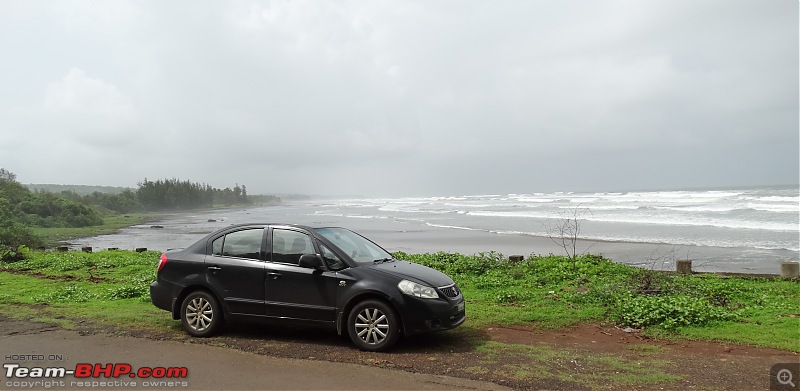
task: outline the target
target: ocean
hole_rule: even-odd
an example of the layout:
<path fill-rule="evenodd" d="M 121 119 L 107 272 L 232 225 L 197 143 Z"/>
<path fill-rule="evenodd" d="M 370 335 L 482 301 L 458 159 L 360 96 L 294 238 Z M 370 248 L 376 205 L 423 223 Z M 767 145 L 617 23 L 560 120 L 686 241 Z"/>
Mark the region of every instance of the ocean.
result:
<path fill-rule="evenodd" d="M 188 246 L 204 234 L 231 224 L 249 222 L 274 222 L 344 226 L 360 232 L 391 251 L 422 252 L 444 251 L 471 254 L 480 252 L 497 251 L 506 254 L 564 254 L 564 249 L 550 239 L 564 219 L 576 217 L 580 228 L 578 251 L 601 254 L 617 261 L 646 267 L 671 268 L 676 259 L 692 259 L 697 270 L 763 273 L 777 273 L 781 262 L 797 261 L 800 256 L 800 190 L 796 186 L 724 189 L 580 193 L 572 192 L 467 195 L 443 197 L 372 198 L 368 197 L 318 198 L 301 201 L 285 200 L 284 205 L 168 214 L 158 223 L 164 229 L 153 229 L 148 225 L 129 227 L 116 234 L 75 240 L 72 247 L 80 246 L 163 249 Z"/>
<path fill-rule="evenodd" d="M 580 193 L 563 192 L 549 193 L 473 195 L 449 197 L 395 198 L 361 198 L 345 199 L 319 204 L 318 215 L 417 221 L 433 227 L 482 231 L 505 235 L 549 236 L 564 218 L 577 217 L 581 228 L 581 239 L 603 241 L 722 247 L 739 247 L 800 252 L 800 199 L 797 188 L 764 188 L 719 190 Z"/>

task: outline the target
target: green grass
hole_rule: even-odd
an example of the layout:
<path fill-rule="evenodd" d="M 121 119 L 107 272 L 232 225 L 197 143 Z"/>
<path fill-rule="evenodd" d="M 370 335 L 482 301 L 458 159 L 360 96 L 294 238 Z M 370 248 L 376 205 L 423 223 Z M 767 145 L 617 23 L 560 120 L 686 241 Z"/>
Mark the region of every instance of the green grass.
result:
<path fill-rule="evenodd" d="M 31 227 L 31 231 L 45 242 L 49 246 L 55 245 L 59 242 L 75 238 L 93 236 L 113 233 L 121 228 L 144 223 L 145 222 L 152 219 L 154 215 L 146 213 L 131 213 L 129 214 L 111 215 L 103 218 L 104 225 L 72 228 L 53 228 Z"/>
<path fill-rule="evenodd" d="M 586 322 L 639 322 L 647 334 L 666 339 L 686 338 L 763 346 L 800 352 L 800 283 L 795 281 L 697 276 L 680 276 L 644 271 L 594 256 L 581 257 L 575 264 L 559 256 L 531 257 L 522 262 L 510 263 L 499 254 L 492 253 L 469 256 L 442 253 L 414 255 L 398 253 L 398 257 L 434 267 L 452 276 L 461 288 L 467 301 L 468 324 L 454 331 L 461 346 L 467 341 L 475 358 L 468 366 L 456 370 L 466 376 L 493 377 L 528 383 L 567 382 L 590 389 L 670 388 L 682 381 L 674 363 L 663 359 L 662 345 L 634 344 L 615 354 L 593 352 L 577 346 L 554 346 L 546 343 L 530 344 L 510 344 L 487 340 L 482 331 L 486 325 L 524 325 L 542 328 L 560 328 Z M 32 251 L 24 261 L 0 264 L 0 315 L 56 324 L 66 329 L 107 325 L 121 330 L 182 335 L 180 322 L 173 320 L 168 312 L 155 308 L 149 301 L 149 283 L 154 280 L 159 253 L 126 251 L 72 252 L 50 252 Z M 652 306 L 643 312 L 632 304 Z"/>
<path fill-rule="evenodd" d="M 500 254 L 492 253 L 469 256 L 442 253 L 414 255 L 398 253 L 398 257 L 433 267 L 451 275 L 460 286 L 467 301 L 467 314 L 470 327 L 493 325 L 528 325 L 540 328 L 560 328 L 587 322 L 613 322 L 621 326 L 644 328 L 646 334 L 668 339 L 686 338 L 770 347 L 796 352 L 800 351 L 800 285 L 798 281 L 716 277 L 712 275 L 680 276 L 646 271 L 615 263 L 597 256 L 584 256 L 575 263 L 558 256 L 530 257 L 522 262 L 510 263 Z M 0 311 L 8 314 L 10 307 L 35 308 L 45 317 L 70 319 L 85 318 L 103 323 L 152 328 L 179 327 L 165 311 L 158 310 L 149 303 L 149 283 L 155 279 L 156 252 L 104 251 L 93 253 L 71 252 L 62 253 L 33 251 L 26 260 L 12 263 L 0 263 Z"/>
<path fill-rule="evenodd" d="M 706 327 L 691 326 L 683 327 L 671 333 L 656 329 L 648 333 L 651 336 L 670 339 L 677 337 L 694 340 L 711 340 L 739 344 L 772 347 L 784 350 L 796 352 L 800 351 L 800 321 L 796 318 L 788 318 L 780 317 L 771 311 L 765 311 L 764 315 L 747 317 L 737 322 L 722 322 Z"/>
<path fill-rule="evenodd" d="M 65 317 L 69 319 L 89 319 L 102 324 L 118 324 L 127 327 L 162 327 L 173 323 L 168 313 L 155 308 L 149 301 L 149 283 L 155 279 L 155 269 L 159 253 L 150 251 L 141 253 L 130 251 L 102 251 L 94 253 L 70 252 L 33 252 L 30 258 L 19 262 L 0 264 L 0 270 L 7 271 L 0 274 L 0 311 L 7 316 L 24 308 L 37 310 L 40 317 L 48 318 Z"/>
<path fill-rule="evenodd" d="M 800 347 L 800 282 L 777 279 L 726 277 L 707 275 L 677 275 L 634 268 L 591 255 L 579 258 L 574 265 L 570 260 L 560 256 L 532 256 L 522 262 L 510 263 L 501 254 L 488 253 L 471 256 L 444 253 L 428 254 L 413 254 L 397 253 L 397 257 L 436 268 L 448 274 L 459 284 L 467 301 L 467 314 L 471 325 L 532 325 L 539 328 L 558 328 L 588 322 L 610 321 L 619 325 L 645 329 L 645 334 L 671 339 L 680 338 L 710 340 L 769 347 L 798 352 Z"/>

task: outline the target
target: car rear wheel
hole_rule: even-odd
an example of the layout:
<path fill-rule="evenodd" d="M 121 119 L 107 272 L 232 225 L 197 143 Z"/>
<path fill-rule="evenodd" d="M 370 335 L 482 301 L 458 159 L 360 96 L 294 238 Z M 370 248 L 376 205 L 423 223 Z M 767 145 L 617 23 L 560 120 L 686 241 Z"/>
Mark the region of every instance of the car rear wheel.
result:
<path fill-rule="evenodd" d="M 350 338 L 357 347 L 363 350 L 372 351 L 382 351 L 387 349 L 394 345 L 399 338 L 400 326 L 399 318 L 391 306 L 382 301 L 376 300 L 366 300 L 356 305 L 349 313 L 347 327 Z"/>
<path fill-rule="evenodd" d="M 218 302 L 214 296 L 204 291 L 196 291 L 191 293 L 183 300 L 181 308 L 181 319 L 183 327 L 190 335 L 198 337 L 209 337 L 216 333 L 221 327 L 224 322 L 221 308 Z"/>

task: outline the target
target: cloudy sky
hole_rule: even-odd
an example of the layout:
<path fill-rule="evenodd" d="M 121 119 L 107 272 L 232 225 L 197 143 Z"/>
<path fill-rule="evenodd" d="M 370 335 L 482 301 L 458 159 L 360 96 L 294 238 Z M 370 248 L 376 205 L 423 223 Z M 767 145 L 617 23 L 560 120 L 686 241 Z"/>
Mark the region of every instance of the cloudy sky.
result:
<path fill-rule="evenodd" d="M 144 178 L 181 178 L 222 187 L 245 184 L 251 192 L 384 195 L 443 195 L 564 191 L 601 191 L 782 184 L 799 183 L 798 1 L 794 0 L 466 1 L 42 1 L 0 0 L 0 166 L 17 174 L 20 182 L 134 186 Z"/>

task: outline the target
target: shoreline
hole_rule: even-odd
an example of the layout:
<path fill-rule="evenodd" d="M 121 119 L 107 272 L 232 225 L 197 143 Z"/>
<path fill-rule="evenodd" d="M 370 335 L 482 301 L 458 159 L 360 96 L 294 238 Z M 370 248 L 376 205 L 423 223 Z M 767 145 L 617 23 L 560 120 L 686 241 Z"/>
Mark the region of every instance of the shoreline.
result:
<path fill-rule="evenodd" d="M 188 246 L 206 234 L 232 224 L 251 222 L 289 222 L 310 225 L 343 226 L 358 232 L 390 251 L 402 251 L 408 253 L 424 253 L 447 252 L 469 255 L 493 251 L 506 255 L 566 255 L 565 251 L 548 237 L 437 227 L 418 221 L 387 219 L 368 219 L 343 216 L 315 215 L 304 205 L 284 205 L 280 207 L 268 207 L 202 210 L 164 214 L 160 214 L 148 223 L 121 228 L 114 234 L 71 239 L 69 247 L 79 249 L 84 246 L 129 249 L 142 247 L 158 251 Z M 763 250 L 751 248 L 730 248 L 613 241 L 577 240 L 577 254 L 586 252 L 601 255 L 616 262 L 640 267 L 674 271 L 676 259 L 689 259 L 693 260 L 693 269 L 700 272 L 728 272 L 762 274 L 778 274 L 783 261 L 797 261 L 798 253 L 787 250 Z M 151 223 L 161 225 L 164 229 L 151 229 Z"/>
<path fill-rule="evenodd" d="M 780 264 L 785 261 L 797 261 L 797 255 L 788 250 L 762 250 L 756 249 L 677 245 L 658 243 L 584 240 L 580 238 L 577 242 L 577 254 L 589 253 L 603 256 L 616 262 L 641 267 L 660 270 L 674 270 L 676 261 L 686 259 L 693 260 L 693 270 L 701 272 L 730 272 L 760 274 L 780 274 Z M 413 231 L 390 233 L 383 231 L 373 231 L 365 230 L 359 232 L 372 239 L 390 251 L 401 251 L 409 253 L 452 252 L 462 253 L 468 255 L 492 251 L 506 255 L 521 255 L 527 257 L 531 255 L 567 255 L 564 249 L 549 238 L 529 235 L 513 235 L 474 231 L 460 231 L 454 234 L 442 228 L 428 227 L 438 232 Z"/>
<path fill-rule="evenodd" d="M 75 227 L 31 227 L 31 230 L 45 242 L 44 246 L 54 246 L 69 245 L 71 241 L 93 236 L 106 235 L 112 235 L 127 227 L 144 224 L 157 220 L 161 218 L 159 214 L 152 212 L 135 213 L 121 214 L 103 217 L 103 224 L 97 226 Z"/>

